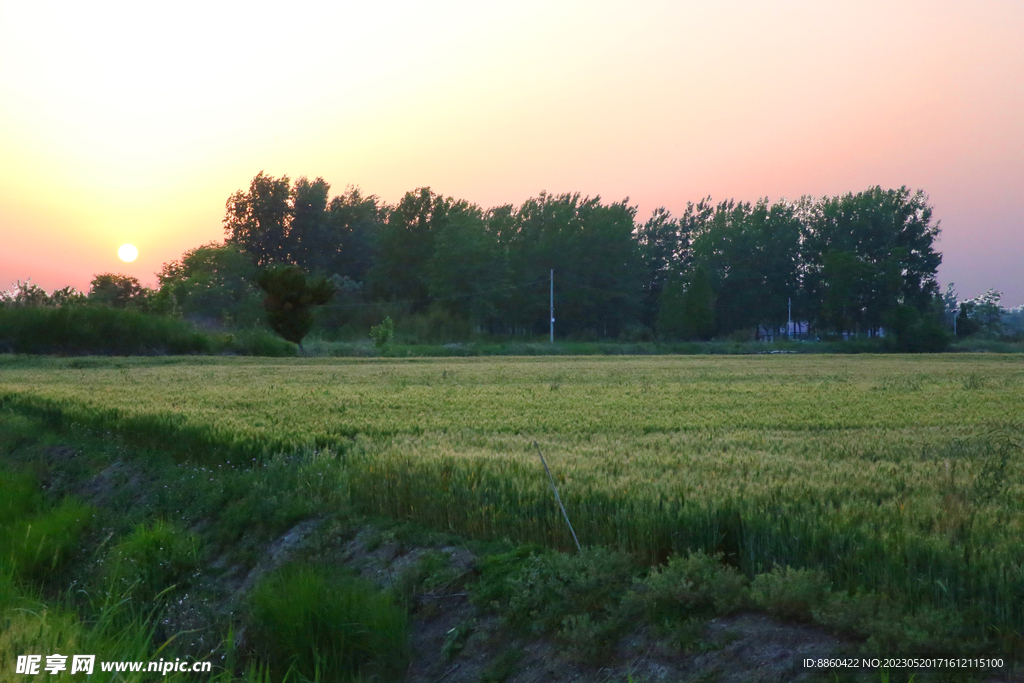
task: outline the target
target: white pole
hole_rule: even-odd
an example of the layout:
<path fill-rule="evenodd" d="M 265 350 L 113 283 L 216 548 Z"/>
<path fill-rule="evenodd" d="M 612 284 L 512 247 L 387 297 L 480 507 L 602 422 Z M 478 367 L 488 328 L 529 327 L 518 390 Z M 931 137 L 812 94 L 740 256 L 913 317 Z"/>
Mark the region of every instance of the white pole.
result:
<path fill-rule="evenodd" d="M 554 270 L 550 269 L 550 274 L 550 343 L 554 343 L 554 322 L 555 322 L 553 306 L 553 276 Z"/>
<path fill-rule="evenodd" d="M 791 297 L 788 300 L 788 318 L 787 329 L 788 335 L 790 340 L 792 340 L 793 334 L 792 327 L 791 304 Z"/>

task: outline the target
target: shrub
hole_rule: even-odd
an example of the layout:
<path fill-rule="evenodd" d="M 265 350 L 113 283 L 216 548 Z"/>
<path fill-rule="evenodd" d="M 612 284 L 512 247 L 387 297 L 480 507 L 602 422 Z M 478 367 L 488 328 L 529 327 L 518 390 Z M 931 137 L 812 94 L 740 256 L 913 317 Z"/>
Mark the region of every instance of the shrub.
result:
<path fill-rule="evenodd" d="M 365 581 L 340 574 L 328 567 L 292 565 L 266 577 L 254 589 L 249 598 L 252 650 L 264 657 L 276 680 L 282 680 L 291 670 L 312 680 L 325 673 L 338 680 L 350 680 L 358 676 L 379 676 L 387 681 L 404 672 L 407 655 L 407 617 L 389 596 Z"/>
<path fill-rule="evenodd" d="M 382 349 L 390 343 L 394 335 L 394 324 L 389 315 L 384 319 L 380 325 L 373 326 L 370 331 L 370 336 L 373 340 L 375 345 L 378 349 Z"/>
<path fill-rule="evenodd" d="M 813 610 L 823 604 L 831 589 L 831 583 L 823 572 L 815 570 L 776 567 L 772 572 L 758 575 L 751 584 L 751 595 L 754 602 L 771 614 L 780 618 L 801 621 L 812 621 Z"/>
<path fill-rule="evenodd" d="M 658 623 L 683 621 L 689 617 L 731 613 L 741 607 L 747 596 L 746 579 L 736 568 L 721 563 L 722 554 L 709 555 L 700 550 L 692 553 L 673 556 L 665 567 L 653 570 L 643 583 L 641 596 L 651 620 Z"/>
<path fill-rule="evenodd" d="M 579 555 L 553 552 L 534 554 L 530 548 L 521 548 L 509 553 L 486 558 L 481 562 L 482 577 L 474 589 L 474 600 L 501 609 L 511 627 L 537 635 L 555 632 L 581 656 L 596 657 L 624 629 L 622 602 L 637 575 L 637 566 L 630 557 L 622 553 L 602 548 L 584 550 Z"/>
<path fill-rule="evenodd" d="M 240 355 L 274 357 L 290 357 L 296 355 L 296 347 L 291 343 L 265 330 L 257 329 L 248 329 L 246 330 L 237 330 L 228 335 L 226 339 L 226 350 Z"/>
<path fill-rule="evenodd" d="M 101 305 L 72 305 L 59 307 L 40 307 L 0 308 L 0 347 L 18 353 L 158 354 L 162 353 L 183 354 L 210 352 L 213 346 L 209 337 L 185 322 L 177 319 L 149 314 L 136 310 L 114 308 Z"/>

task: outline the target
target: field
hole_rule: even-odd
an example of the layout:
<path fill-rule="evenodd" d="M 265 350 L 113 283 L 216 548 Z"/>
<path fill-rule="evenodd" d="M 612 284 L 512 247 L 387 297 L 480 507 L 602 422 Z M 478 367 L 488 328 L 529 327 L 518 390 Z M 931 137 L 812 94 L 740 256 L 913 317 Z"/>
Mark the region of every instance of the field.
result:
<path fill-rule="evenodd" d="M 212 466 L 253 462 L 296 451 L 345 472 L 338 485 L 358 509 L 474 536 L 573 548 L 532 443 L 537 441 L 555 476 L 568 514 L 583 545 L 617 546 L 652 564 L 688 547 L 718 551 L 750 577 L 779 565 L 823 569 L 838 588 L 886 594 L 916 609 L 930 606 L 964 617 L 993 633 L 1020 637 L 1024 627 L 1024 457 L 1021 451 L 1024 366 L 1021 356 L 965 355 L 930 356 L 814 356 L 371 359 L 254 359 L 242 358 L 56 359 L 0 358 L 0 406 L 174 450 L 179 458 Z M 308 487 L 321 487 L 312 467 Z"/>

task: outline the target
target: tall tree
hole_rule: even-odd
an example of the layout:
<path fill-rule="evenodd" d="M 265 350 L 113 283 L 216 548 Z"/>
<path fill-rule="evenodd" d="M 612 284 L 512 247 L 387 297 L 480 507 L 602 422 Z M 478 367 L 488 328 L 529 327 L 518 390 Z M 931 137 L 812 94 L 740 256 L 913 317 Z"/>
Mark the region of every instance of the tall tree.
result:
<path fill-rule="evenodd" d="M 237 191 L 227 200 L 224 224 L 227 241 L 236 245 L 249 256 L 256 266 L 263 267 L 268 265 L 289 263 L 291 259 L 291 245 L 288 240 L 291 214 L 291 195 L 289 177 L 274 178 L 261 171 L 253 179 L 247 192 Z"/>
<path fill-rule="evenodd" d="M 457 316 L 481 325 L 494 320 L 499 313 L 499 306 L 508 284 L 507 262 L 495 236 L 488 231 L 487 217 L 479 207 L 460 202 L 450 208 L 443 226 L 439 229 L 430 266 L 429 292 L 444 309 Z"/>
<path fill-rule="evenodd" d="M 398 204 L 391 210 L 381 232 L 378 256 L 369 276 L 373 297 L 387 301 L 407 301 L 414 311 L 425 310 L 429 302 L 429 268 L 433 258 L 435 238 L 446 223 L 448 213 L 455 201 L 432 192 L 428 186 L 405 194 Z"/>
<path fill-rule="evenodd" d="M 873 330 L 881 327 L 888 311 L 898 305 L 909 305 L 922 312 L 928 309 L 938 291 L 935 275 L 942 257 L 933 247 L 939 232 L 938 224 L 932 225 L 932 210 L 923 191 L 912 192 L 906 187 L 884 190 L 877 186 L 859 193 L 823 198 L 815 202 L 806 202 L 803 208 L 803 258 L 806 270 L 805 285 L 819 321 L 827 326 L 835 323 L 828 318 L 836 306 L 826 303 L 830 285 L 826 255 L 833 260 L 832 271 L 855 277 L 855 282 L 845 286 L 849 303 L 847 324 L 857 330 Z M 837 260 L 839 251 L 845 253 L 841 265 Z M 859 265 L 855 269 L 850 259 L 856 260 Z"/>
<path fill-rule="evenodd" d="M 126 308 L 130 306 L 145 307 L 148 293 L 141 285 L 137 278 L 121 274 L 107 273 L 97 275 L 91 280 L 88 300 L 118 308 Z"/>
<path fill-rule="evenodd" d="M 586 332 L 606 336 L 616 336 L 625 325 L 639 319 L 643 277 L 643 266 L 634 234 L 635 207 L 628 206 L 628 200 L 608 205 L 601 204 L 600 197 L 583 198 L 578 194 L 551 195 L 543 192 L 539 197 L 526 200 L 516 215 L 517 229 L 509 244 L 509 256 L 513 283 L 538 283 L 537 288 L 516 290 L 512 300 L 512 315 L 517 327 L 528 327 L 539 333 L 547 329 L 548 303 L 542 283 L 546 283 L 550 270 L 555 269 L 556 318 L 560 321 L 560 329 L 570 333 Z"/>
<path fill-rule="evenodd" d="M 340 245 L 331 233 L 327 213 L 329 198 L 330 185 L 320 177 L 311 182 L 305 177 L 300 177 L 294 184 L 291 190 L 287 239 L 291 260 L 302 268 L 310 271 L 329 272 L 332 259 Z"/>

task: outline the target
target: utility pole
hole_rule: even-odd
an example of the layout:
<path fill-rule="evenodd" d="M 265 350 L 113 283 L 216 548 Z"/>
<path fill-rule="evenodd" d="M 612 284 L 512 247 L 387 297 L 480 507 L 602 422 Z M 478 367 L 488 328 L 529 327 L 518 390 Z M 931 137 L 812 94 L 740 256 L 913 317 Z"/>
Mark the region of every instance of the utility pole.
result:
<path fill-rule="evenodd" d="M 553 275 L 554 271 L 552 268 L 550 271 L 550 337 L 550 343 L 554 343 L 554 321 L 555 323 L 553 304 Z"/>
<path fill-rule="evenodd" d="M 788 319 L 787 330 L 789 339 L 792 340 L 793 336 L 792 322 L 791 307 L 791 296 L 788 300 Z"/>

